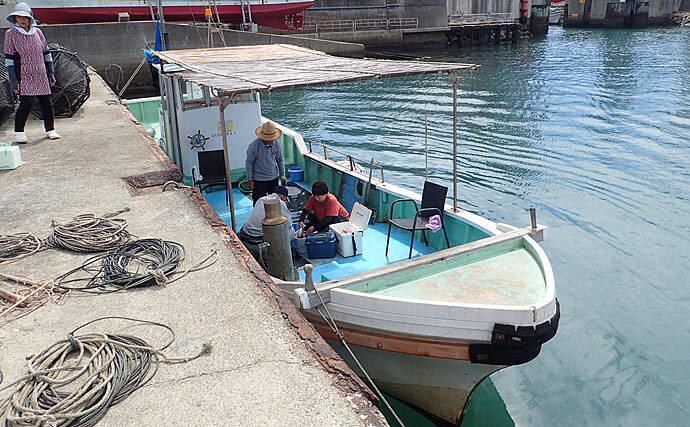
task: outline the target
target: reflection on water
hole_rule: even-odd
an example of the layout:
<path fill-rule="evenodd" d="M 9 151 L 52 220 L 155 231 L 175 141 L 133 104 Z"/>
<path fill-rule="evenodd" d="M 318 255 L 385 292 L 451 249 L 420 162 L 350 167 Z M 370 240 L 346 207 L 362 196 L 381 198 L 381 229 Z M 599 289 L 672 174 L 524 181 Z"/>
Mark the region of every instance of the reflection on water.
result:
<path fill-rule="evenodd" d="M 518 44 L 420 53 L 440 59 L 481 64 L 479 71 L 461 73 L 459 83 L 460 207 L 501 222 L 527 226 L 529 205 L 537 206 L 540 222 L 549 226 L 549 238 L 543 245 L 552 262 L 562 309 L 561 327 L 555 339 L 545 345 L 539 358 L 525 365 L 506 369 L 492 375 L 496 395 L 474 399 L 469 410 L 474 414 L 506 404 L 506 424 L 531 425 L 678 425 L 690 415 L 690 354 L 690 320 L 687 309 L 690 298 L 690 105 L 690 33 L 687 29 L 593 30 L 552 28 L 546 38 Z M 448 77 L 441 75 L 326 86 L 262 96 L 263 114 L 303 133 L 306 139 L 343 149 L 368 162 L 373 157 L 386 168 L 386 179 L 420 192 L 424 179 L 425 115 L 428 119 L 430 179 L 451 186 L 452 88 Z"/>

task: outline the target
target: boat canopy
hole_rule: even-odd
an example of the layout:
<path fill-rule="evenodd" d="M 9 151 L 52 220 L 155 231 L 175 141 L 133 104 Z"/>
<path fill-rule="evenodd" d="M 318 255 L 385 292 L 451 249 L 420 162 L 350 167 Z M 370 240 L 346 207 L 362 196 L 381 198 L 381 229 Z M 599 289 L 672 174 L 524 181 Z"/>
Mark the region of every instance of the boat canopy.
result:
<path fill-rule="evenodd" d="M 435 73 L 454 73 L 460 70 L 474 70 L 478 65 L 458 63 L 386 60 L 338 57 L 314 50 L 287 44 L 240 46 L 217 48 L 159 51 L 154 54 L 167 64 L 176 64 L 184 69 L 180 76 L 185 80 L 209 87 L 229 95 L 260 91 L 268 91 L 361 80 Z"/>

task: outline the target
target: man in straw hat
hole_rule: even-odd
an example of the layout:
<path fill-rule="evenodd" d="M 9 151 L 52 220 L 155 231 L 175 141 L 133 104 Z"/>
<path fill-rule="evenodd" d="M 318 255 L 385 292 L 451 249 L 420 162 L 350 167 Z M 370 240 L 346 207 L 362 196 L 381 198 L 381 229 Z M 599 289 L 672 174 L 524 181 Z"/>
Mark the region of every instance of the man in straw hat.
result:
<path fill-rule="evenodd" d="M 255 132 L 258 138 L 251 142 L 247 149 L 245 168 L 249 187 L 252 191 L 252 197 L 254 204 L 262 197 L 268 194 L 271 194 L 278 184 L 278 179 L 280 176 L 283 186 L 287 183 L 281 146 L 277 140 L 282 135 L 282 131 L 276 128 L 272 122 L 267 122 L 257 128 Z"/>

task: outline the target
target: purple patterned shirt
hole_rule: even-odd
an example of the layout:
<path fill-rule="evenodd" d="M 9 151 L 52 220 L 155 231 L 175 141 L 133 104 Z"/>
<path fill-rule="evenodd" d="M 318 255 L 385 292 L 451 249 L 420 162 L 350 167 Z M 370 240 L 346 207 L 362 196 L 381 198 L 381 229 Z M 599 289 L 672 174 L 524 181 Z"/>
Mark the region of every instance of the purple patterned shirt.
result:
<path fill-rule="evenodd" d="M 16 28 L 11 28 L 5 33 L 4 54 L 13 56 L 15 58 L 15 68 L 20 84 L 20 95 L 24 96 L 41 95 L 46 95 L 51 94 L 51 89 L 44 61 L 44 53 L 49 51 L 46 40 L 41 30 L 37 28 L 30 34 L 25 34 Z"/>

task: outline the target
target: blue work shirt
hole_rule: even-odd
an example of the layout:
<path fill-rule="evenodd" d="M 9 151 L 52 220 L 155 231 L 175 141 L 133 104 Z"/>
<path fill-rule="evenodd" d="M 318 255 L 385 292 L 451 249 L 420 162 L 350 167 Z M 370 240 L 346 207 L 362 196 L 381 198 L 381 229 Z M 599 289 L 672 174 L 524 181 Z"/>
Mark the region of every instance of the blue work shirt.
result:
<path fill-rule="evenodd" d="M 247 180 L 269 181 L 281 176 L 285 176 L 285 172 L 282 151 L 280 144 L 277 140 L 273 141 L 271 145 L 266 145 L 261 139 L 257 138 L 250 143 L 247 149 L 246 163 L 245 164 Z"/>

